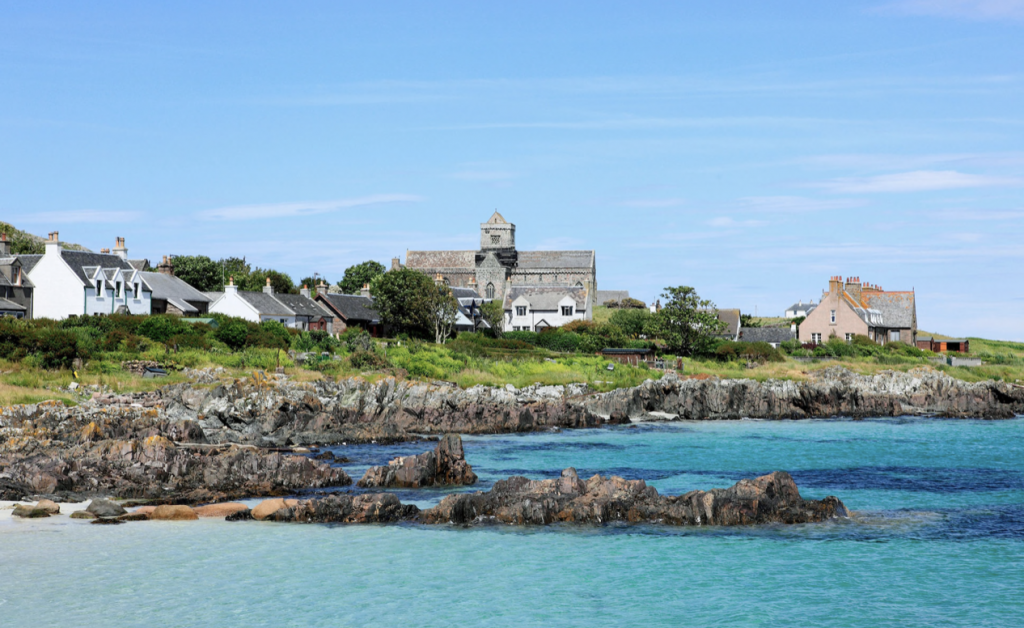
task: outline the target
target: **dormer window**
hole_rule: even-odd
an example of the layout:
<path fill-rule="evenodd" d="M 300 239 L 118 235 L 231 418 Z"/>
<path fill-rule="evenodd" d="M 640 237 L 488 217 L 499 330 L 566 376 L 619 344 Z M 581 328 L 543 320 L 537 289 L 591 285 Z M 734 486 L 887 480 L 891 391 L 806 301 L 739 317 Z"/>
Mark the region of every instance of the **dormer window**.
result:
<path fill-rule="evenodd" d="M 526 316 L 527 311 L 527 307 L 525 306 L 516 306 L 516 315 L 519 316 Z"/>
<path fill-rule="evenodd" d="M 574 307 L 570 305 L 566 305 L 561 307 L 562 316 L 572 316 Z"/>

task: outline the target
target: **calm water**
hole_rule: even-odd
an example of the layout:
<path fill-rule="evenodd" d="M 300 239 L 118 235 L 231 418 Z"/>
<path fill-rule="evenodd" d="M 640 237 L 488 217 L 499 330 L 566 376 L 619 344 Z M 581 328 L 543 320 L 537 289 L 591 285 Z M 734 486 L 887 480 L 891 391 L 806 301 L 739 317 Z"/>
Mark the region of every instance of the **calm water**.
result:
<path fill-rule="evenodd" d="M 289 525 L 214 521 L 93 526 L 64 519 L 0 524 L 0 626 L 397 626 L 670 626 L 693 625 L 770 626 L 1024 626 L 1024 419 L 1003 422 L 916 420 L 766 422 L 754 421 L 642 426 L 533 435 L 466 438 L 467 455 L 485 486 L 512 473 L 547 478 L 572 465 L 584 476 L 598 471 L 647 480 L 664 493 L 728 486 L 737 479 L 779 469 L 790 470 L 807 498 L 837 494 L 857 515 L 851 520 L 804 526 L 718 529 L 624 527 L 543 529 Z M 426 448 L 416 444 L 393 447 L 340 447 L 334 451 L 353 460 L 343 465 L 356 479 L 368 465 Z M 401 497 L 427 507 L 441 497 L 441 491 L 403 492 Z"/>

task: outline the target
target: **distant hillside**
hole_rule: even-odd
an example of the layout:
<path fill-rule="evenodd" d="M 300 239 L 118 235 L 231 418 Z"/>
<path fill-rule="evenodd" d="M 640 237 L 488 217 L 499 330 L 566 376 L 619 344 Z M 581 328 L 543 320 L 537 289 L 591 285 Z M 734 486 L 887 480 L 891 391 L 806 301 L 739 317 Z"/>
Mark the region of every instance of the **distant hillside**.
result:
<path fill-rule="evenodd" d="M 15 254 L 43 254 L 44 252 L 46 238 L 35 235 L 18 229 L 6 222 L 0 221 L 0 233 L 6 233 L 8 238 L 12 243 L 12 252 Z M 90 249 L 78 244 L 70 243 L 62 243 L 63 248 L 70 250 L 86 251 L 91 252 Z"/>

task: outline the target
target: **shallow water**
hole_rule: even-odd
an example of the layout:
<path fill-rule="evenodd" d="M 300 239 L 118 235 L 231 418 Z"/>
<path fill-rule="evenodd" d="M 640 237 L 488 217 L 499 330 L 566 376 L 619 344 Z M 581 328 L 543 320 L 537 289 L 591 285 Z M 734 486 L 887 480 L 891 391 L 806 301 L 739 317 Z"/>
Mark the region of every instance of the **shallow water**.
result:
<path fill-rule="evenodd" d="M 656 526 L 558 527 L 545 529 L 295 525 L 215 521 L 143 523 L 101 527 L 63 518 L 0 524 L 0 626 L 152 626 L 389 626 L 407 622 L 414 625 L 562 626 L 797 625 L 864 626 L 1024 626 L 1024 419 L 997 422 L 906 419 L 866 421 L 720 422 L 645 425 L 554 433 L 465 438 L 467 457 L 482 479 L 475 491 L 511 474 L 550 478 L 569 465 L 585 476 L 598 471 L 647 480 L 665 494 L 728 486 L 738 479 L 780 469 L 791 471 L 806 498 L 837 494 L 856 515 L 851 519 L 817 525 L 679 529 Z M 354 446 L 333 449 L 352 460 L 342 465 L 357 479 L 368 465 L 427 449 L 422 443 L 390 447 Z M 429 507 L 444 491 L 401 491 L 401 498 Z"/>

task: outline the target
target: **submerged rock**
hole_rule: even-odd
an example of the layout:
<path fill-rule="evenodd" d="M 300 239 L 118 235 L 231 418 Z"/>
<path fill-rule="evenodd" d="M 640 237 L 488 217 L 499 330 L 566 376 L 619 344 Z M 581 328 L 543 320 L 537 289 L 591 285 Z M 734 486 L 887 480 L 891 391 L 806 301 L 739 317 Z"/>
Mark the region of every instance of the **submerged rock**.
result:
<path fill-rule="evenodd" d="M 110 500 L 101 498 L 93 499 L 86 509 L 89 513 L 99 517 L 117 517 L 128 512 L 118 504 Z"/>
<path fill-rule="evenodd" d="M 370 488 L 396 487 L 413 488 L 475 484 L 478 478 L 466 461 L 461 436 L 450 433 L 442 438 L 435 449 L 418 455 L 396 458 L 384 466 L 371 467 L 357 483 L 359 487 Z"/>

